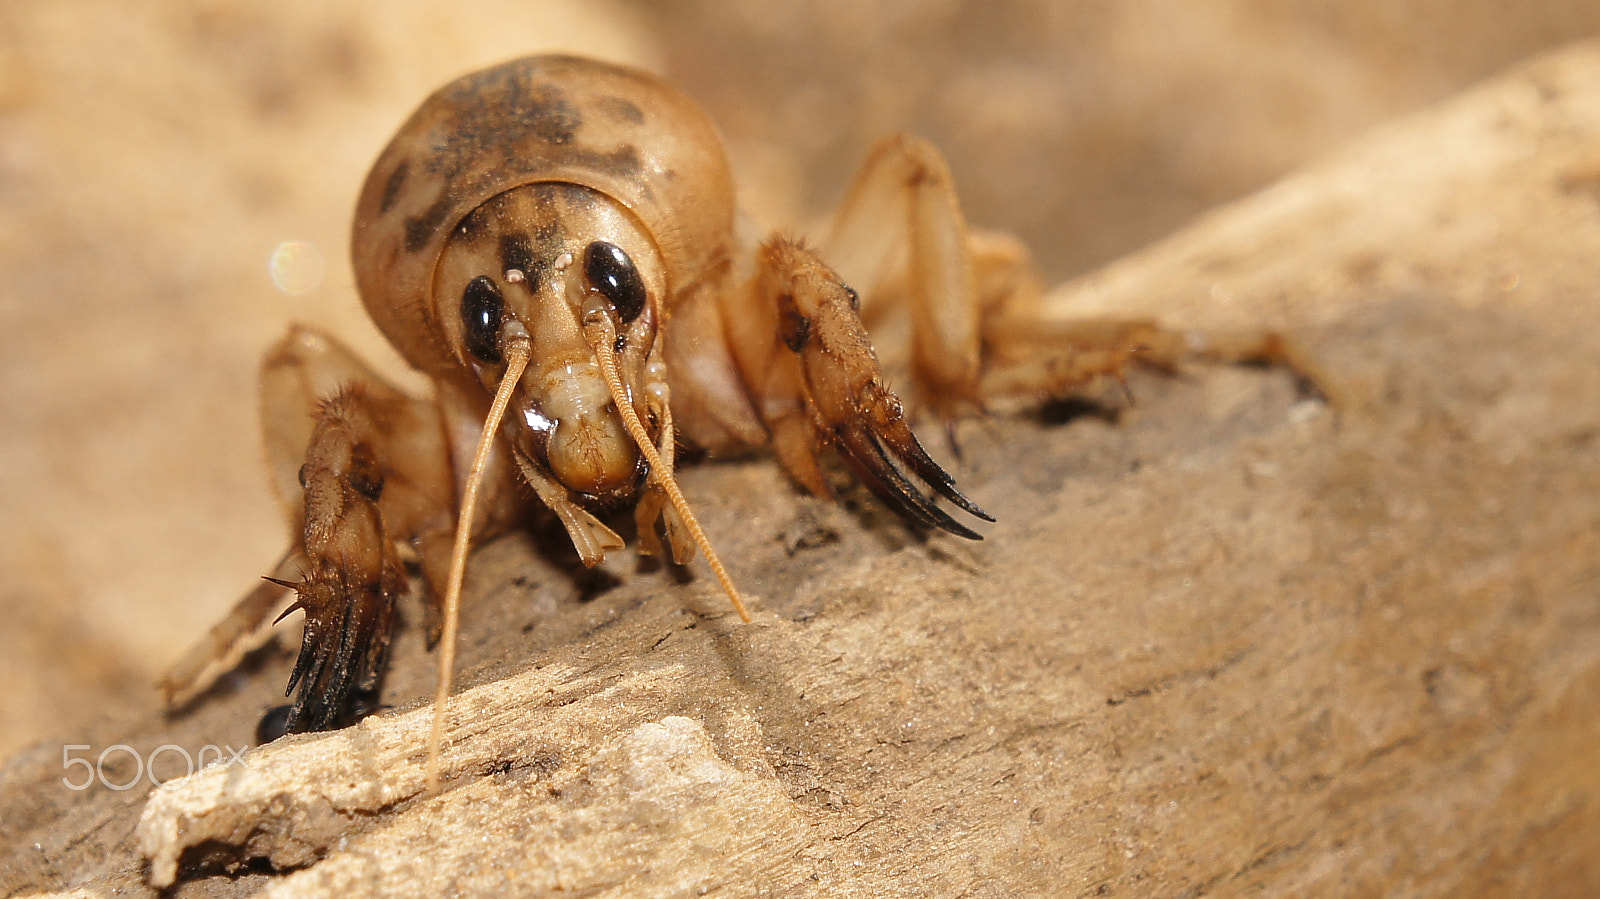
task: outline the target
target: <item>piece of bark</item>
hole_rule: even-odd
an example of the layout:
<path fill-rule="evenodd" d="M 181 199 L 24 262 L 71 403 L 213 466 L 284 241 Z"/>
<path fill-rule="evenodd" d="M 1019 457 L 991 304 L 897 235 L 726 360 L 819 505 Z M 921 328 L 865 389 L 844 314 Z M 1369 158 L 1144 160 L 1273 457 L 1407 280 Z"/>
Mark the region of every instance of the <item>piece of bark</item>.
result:
<path fill-rule="evenodd" d="M 545 669 L 478 688 L 457 698 L 446 769 L 465 781 L 440 798 L 423 797 L 424 766 L 417 751 L 430 727 L 430 710 L 368 721 L 335 736 L 308 738 L 266 746 L 236 767 L 216 766 L 173 790 L 154 792 L 138 827 L 142 850 L 151 861 L 150 882 L 163 888 L 175 882 L 184 850 L 211 843 L 242 846 L 241 856 L 264 858 L 279 869 L 303 868 L 272 884 L 271 896 L 440 892 L 453 887 L 476 893 L 537 890 L 625 896 L 682 895 L 732 877 L 758 878 L 806 845 L 810 824 L 761 760 L 757 733 L 742 734 L 748 772 L 725 762 L 700 723 L 678 715 L 640 724 L 635 711 L 651 706 L 644 696 L 688 690 L 689 671 L 674 667 L 644 673 L 607 686 L 564 670 Z M 394 820 L 376 829 L 366 825 L 382 815 Z"/>
<path fill-rule="evenodd" d="M 1600 885 L 1600 426 L 1600 47 L 1588 43 L 1552 55 L 1369 139 L 1055 295 L 1058 310 L 1157 311 L 1167 319 L 1218 327 L 1289 326 L 1322 364 L 1344 404 L 1338 414 L 1301 395 L 1285 372 L 1203 367 L 1174 379 L 1136 378 L 1137 405 L 1118 416 L 997 420 L 963 428 L 962 486 L 999 519 L 982 545 L 913 537 L 869 502 L 845 510 L 799 499 L 763 459 L 687 470 L 684 487 L 758 613 L 752 626 L 737 625 L 706 578 L 675 587 L 662 573 L 625 571 L 593 600 L 524 538 L 500 541 L 475 556 L 463 624 L 463 692 L 453 712 L 452 788 L 432 799 L 417 798 L 431 660 L 410 631 L 400 639 L 386 697 L 404 708 L 342 733 L 295 738 L 171 786 L 143 806 L 148 873 L 132 836 L 143 797 L 92 791 L 50 805 L 59 758 L 25 754 L 5 769 L 0 807 L 22 818 L 4 866 L 29 886 L 140 890 L 174 876 L 179 895 L 336 890 L 345 895 L 576 889 L 644 895 L 722 890 L 731 895 L 1592 894 Z M 205 699 L 188 718 L 134 727 L 131 746 L 242 739 L 289 664 L 280 652 Z"/>

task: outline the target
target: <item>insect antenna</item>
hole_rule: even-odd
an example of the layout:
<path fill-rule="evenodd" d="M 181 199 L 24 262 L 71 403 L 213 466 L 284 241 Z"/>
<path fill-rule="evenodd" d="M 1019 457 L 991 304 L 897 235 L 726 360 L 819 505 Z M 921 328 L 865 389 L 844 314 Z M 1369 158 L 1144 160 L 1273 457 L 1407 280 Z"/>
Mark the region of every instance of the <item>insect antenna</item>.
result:
<path fill-rule="evenodd" d="M 740 594 L 693 513 L 672 475 L 665 465 L 638 416 L 622 383 L 615 354 L 616 331 L 608 310 L 593 295 L 585 305 L 583 324 L 584 335 L 596 355 L 602 375 L 625 426 L 649 464 L 651 475 L 663 489 L 706 559 L 741 619 L 747 623 L 752 621 Z"/>
<path fill-rule="evenodd" d="M 462 498 L 445 595 L 444 621 L 434 713 L 428 746 L 427 791 L 436 794 L 440 781 L 440 754 L 446 705 L 452 687 L 458 622 L 459 603 L 474 516 L 483 475 L 492 446 L 512 393 L 531 357 L 531 344 L 527 330 L 514 319 L 506 327 L 504 353 L 508 363 L 484 423 Z"/>

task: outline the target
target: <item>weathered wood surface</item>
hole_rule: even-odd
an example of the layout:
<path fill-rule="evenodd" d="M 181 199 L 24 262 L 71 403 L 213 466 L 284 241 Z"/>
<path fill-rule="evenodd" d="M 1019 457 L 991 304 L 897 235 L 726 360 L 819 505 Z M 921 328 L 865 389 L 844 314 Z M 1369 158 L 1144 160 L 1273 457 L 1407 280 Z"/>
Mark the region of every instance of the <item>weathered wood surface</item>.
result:
<path fill-rule="evenodd" d="M 152 796 L 97 790 L 62 798 L 58 746 L 38 747 L 11 759 L 0 782 L 8 887 L 141 891 L 176 876 L 178 895 L 573 892 L 634 897 L 720 890 L 727 895 L 1589 895 L 1600 889 L 1600 261 L 1600 46 L 1582 45 L 1538 61 L 1432 111 L 1405 120 L 1054 295 L 1059 311 L 1139 310 L 1210 328 L 1266 324 L 1291 328 L 1325 366 L 1343 408 L 1301 398 L 1283 372 L 1217 368 L 1134 380 L 1137 405 L 1115 417 L 1007 418 L 963 427 L 962 485 L 1000 520 L 980 545 L 911 536 L 869 503 L 840 509 L 798 498 L 765 460 L 699 467 L 684 478 L 710 532 L 759 611 L 749 627 L 728 615 L 713 583 L 615 567 L 620 583 L 590 598 L 524 540 L 502 540 L 476 557 L 464 612 L 462 694 L 454 704 L 449 791 L 424 799 L 418 773 L 431 661 L 407 633 L 388 690 L 400 709 L 347 732 L 285 740 Z M 242 744 L 289 664 L 271 651 L 184 718 L 93 734 L 97 745 Z"/>

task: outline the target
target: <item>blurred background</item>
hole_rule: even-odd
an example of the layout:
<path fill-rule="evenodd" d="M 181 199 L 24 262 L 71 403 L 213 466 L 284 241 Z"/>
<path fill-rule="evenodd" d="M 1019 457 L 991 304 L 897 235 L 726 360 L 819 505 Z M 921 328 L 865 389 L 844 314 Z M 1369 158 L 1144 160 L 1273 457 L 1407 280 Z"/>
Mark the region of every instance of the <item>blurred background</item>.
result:
<path fill-rule="evenodd" d="M 1382 120 L 1440 99 L 1519 60 L 1600 30 L 1600 4 L 1579 0 L 1527 4 L 1500 0 L 1212 0 L 1053 0 L 822 0 L 808 4 L 752 0 L 445 2 L 439 0 L 148 2 L 61 0 L 50 4 L 0 3 L 0 736 L 0 756 L 35 738 L 70 738 L 76 721 L 156 706 L 151 681 L 273 563 L 287 536 L 265 478 L 254 392 L 256 360 L 291 320 L 316 324 L 344 336 L 391 373 L 402 368 L 364 317 L 345 258 L 349 211 L 366 168 L 397 125 L 426 94 L 456 74 L 519 54 L 560 49 L 627 62 L 667 74 L 708 107 L 725 132 L 748 207 L 765 223 L 803 227 L 831 209 L 872 141 L 898 129 L 924 134 L 948 154 L 970 221 L 1022 234 L 1049 282 L 1068 278 L 1159 238 L 1207 208 L 1248 193 Z"/>

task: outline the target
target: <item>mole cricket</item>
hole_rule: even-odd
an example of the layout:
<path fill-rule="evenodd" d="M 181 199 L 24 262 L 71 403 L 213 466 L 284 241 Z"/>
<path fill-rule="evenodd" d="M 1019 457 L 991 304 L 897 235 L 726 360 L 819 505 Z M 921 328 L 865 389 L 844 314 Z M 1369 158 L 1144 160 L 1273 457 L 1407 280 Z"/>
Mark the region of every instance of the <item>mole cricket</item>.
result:
<path fill-rule="evenodd" d="M 260 378 L 270 477 L 293 509 L 291 544 L 271 573 L 162 682 L 170 706 L 188 701 L 238 660 L 276 612 L 304 611 L 304 639 L 289 681 L 288 731 L 325 730 L 350 723 L 381 682 L 398 600 L 416 572 L 431 642 L 442 641 L 429 777 L 437 785 L 437 742 L 451 681 L 460 584 L 471 546 L 522 525 L 532 505 L 556 514 L 583 563 L 592 567 L 625 542 L 603 519 L 633 510 L 639 551 L 687 564 L 698 547 L 744 620 L 749 613 L 673 478 L 679 445 L 716 454 L 767 445 L 798 486 L 821 497 L 831 494 L 818 453 L 831 450 L 878 499 L 916 527 L 981 539 L 957 514 L 989 521 L 913 434 L 902 400 L 884 379 L 866 326 L 897 314 L 905 320 L 908 398 L 946 423 L 997 396 L 1061 397 L 1139 362 L 1169 369 L 1199 354 L 1223 360 L 1289 362 L 1284 343 L 1270 331 L 1207 345 L 1143 319 L 1044 323 L 1037 280 L 1019 240 L 967 226 L 943 156 L 922 139 L 896 135 L 873 147 L 821 243 L 758 234 L 737 212 L 730 168 L 717 130 L 703 110 L 663 80 L 626 67 L 568 56 L 533 56 L 462 76 L 428 97 L 382 151 L 359 193 L 350 256 L 360 296 L 373 320 L 409 364 L 433 380 L 433 396 L 414 397 L 388 384 L 330 335 L 295 325 L 267 355 Z"/>

